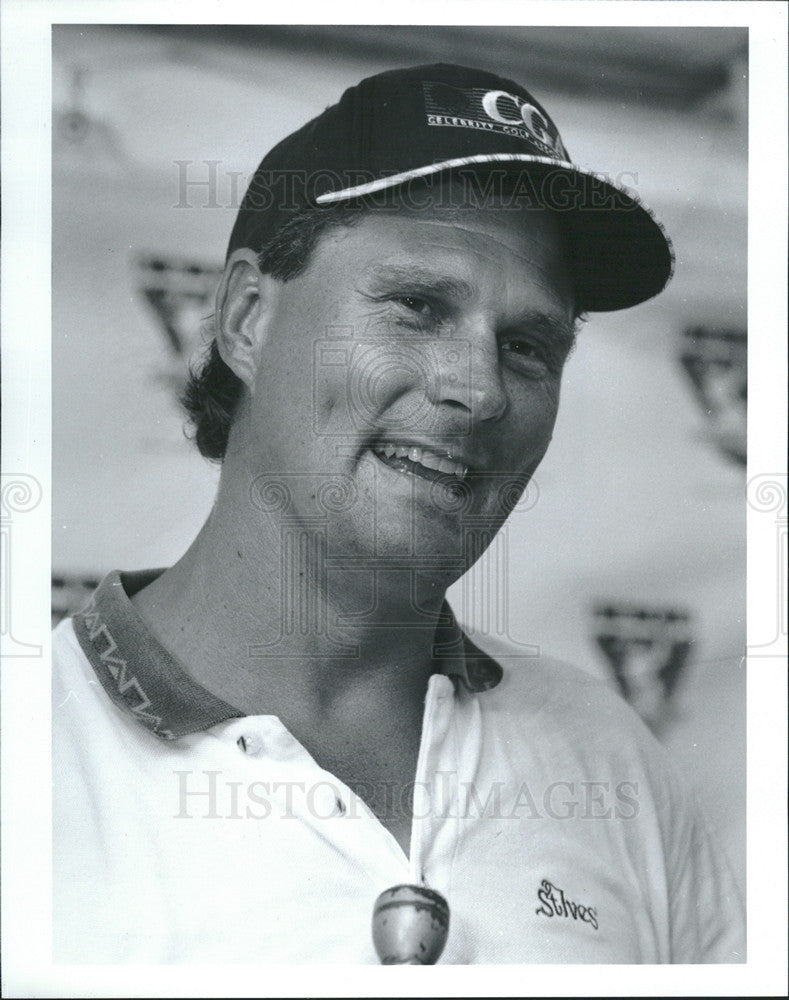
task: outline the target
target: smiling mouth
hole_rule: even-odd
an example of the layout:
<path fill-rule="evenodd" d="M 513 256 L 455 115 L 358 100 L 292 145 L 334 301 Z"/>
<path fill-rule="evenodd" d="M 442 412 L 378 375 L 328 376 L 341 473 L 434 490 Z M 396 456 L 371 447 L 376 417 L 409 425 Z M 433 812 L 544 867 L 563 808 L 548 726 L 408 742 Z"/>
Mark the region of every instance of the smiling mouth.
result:
<path fill-rule="evenodd" d="M 431 482 L 450 481 L 458 482 L 463 480 L 469 471 L 467 466 L 450 458 L 446 453 L 442 454 L 427 448 L 389 443 L 380 443 L 372 446 L 373 453 L 385 464 L 397 471 L 418 476 Z"/>

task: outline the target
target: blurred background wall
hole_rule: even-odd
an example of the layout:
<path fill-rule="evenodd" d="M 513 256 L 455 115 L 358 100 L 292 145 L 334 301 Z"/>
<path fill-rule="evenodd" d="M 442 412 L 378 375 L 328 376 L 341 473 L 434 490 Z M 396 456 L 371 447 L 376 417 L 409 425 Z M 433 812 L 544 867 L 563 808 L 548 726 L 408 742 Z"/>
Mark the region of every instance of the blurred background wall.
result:
<path fill-rule="evenodd" d="M 500 544 L 449 593 L 460 618 L 494 640 L 536 647 L 596 674 L 633 702 L 690 777 L 744 885 L 745 814 L 745 526 L 744 505 L 747 150 L 747 31 L 743 28 L 305 27 L 69 26 L 53 28 L 53 242 L 53 619 L 75 609 L 93 584 L 110 568 L 164 567 L 183 553 L 210 509 L 217 474 L 187 442 L 176 397 L 189 356 L 201 346 L 200 321 L 207 314 L 239 198 L 264 152 L 369 72 L 442 59 L 487 68 L 522 81 L 551 112 L 576 163 L 621 179 L 653 207 L 674 239 L 676 276 L 665 295 L 635 310 L 592 316 L 568 365 L 554 441 L 525 504 L 513 514 Z"/>

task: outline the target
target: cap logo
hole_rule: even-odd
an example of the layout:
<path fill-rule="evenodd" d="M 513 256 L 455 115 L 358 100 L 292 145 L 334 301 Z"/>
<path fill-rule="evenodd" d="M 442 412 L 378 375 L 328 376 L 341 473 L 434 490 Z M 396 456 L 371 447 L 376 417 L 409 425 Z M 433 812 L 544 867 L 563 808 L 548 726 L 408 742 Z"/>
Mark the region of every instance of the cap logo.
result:
<path fill-rule="evenodd" d="M 459 88 L 445 83 L 425 81 L 423 87 L 428 125 L 470 128 L 521 138 L 537 146 L 540 153 L 557 158 L 566 159 L 567 155 L 558 132 L 552 122 L 533 105 L 520 96 L 501 90 L 487 90 L 483 88 Z"/>

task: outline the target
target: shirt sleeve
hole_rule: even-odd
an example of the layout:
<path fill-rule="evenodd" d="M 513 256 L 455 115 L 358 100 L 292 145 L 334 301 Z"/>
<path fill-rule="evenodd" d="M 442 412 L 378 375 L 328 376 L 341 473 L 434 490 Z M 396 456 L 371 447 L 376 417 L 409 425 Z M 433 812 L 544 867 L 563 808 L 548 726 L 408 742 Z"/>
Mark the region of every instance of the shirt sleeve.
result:
<path fill-rule="evenodd" d="M 669 884 L 672 963 L 744 963 L 746 959 L 746 939 L 744 906 L 726 856 L 716 843 L 704 816 L 693 798 L 689 796 L 682 838 L 676 843 Z"/>

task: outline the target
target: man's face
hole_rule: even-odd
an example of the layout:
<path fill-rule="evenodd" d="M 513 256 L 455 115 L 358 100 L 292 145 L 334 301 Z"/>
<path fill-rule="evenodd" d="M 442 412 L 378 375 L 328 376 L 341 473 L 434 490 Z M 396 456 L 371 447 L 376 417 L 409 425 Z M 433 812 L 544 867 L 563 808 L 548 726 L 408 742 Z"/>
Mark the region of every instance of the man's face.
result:
<path fill-rule="evenodd" d="M 328 232 L 319 240 L 304 274 L 276 287 L 242 436 L 244 470 L 256 481 L 262 507 L 285 486 L 289 520 L 305 525 L 327 523 L 329 553 L 433 569 L 451 582 L 476 559 L 503 522 L 548 447 L 557 413 L 562 366 L 573 341 L 573 295 L 564 267 L 555 220 L 545 211 L 516 212 L 493 208 L 460 211 L 432 207 L 426 210 L 369 212 L 350 227 Z"/>

